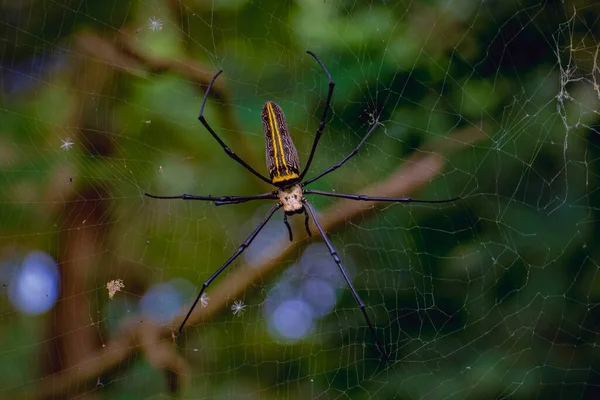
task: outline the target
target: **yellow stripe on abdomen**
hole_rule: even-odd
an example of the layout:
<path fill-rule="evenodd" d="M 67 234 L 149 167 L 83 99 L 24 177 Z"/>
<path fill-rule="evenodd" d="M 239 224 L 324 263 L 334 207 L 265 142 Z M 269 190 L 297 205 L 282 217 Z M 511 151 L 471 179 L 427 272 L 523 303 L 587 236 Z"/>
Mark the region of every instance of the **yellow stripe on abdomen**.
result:
<path fill-rule="evenodd" d="M 277 145 L 275 141 L 275 133 L 277 129 L 277 135 L 279 135 L 278 129 L 276 127 L 276 123 L 273 109 L 271 103 L 267 103 L 267 109 L 270 127 L 271 129 L 271 133 L 272 147 L 274 152 L 273 156 L 275 161 L 276 168 L 275 169 L 277 175 L 279 173 L 279 169 L 278 152 Z"/>
<path fill-rule="evenodd" d="M 272 180 L 273 183 L 276 183 L 291 180 L 296 179 L 300 176 L 296 173 L 290 173 L 292 174 L 280 175 L 274 176 Z"/>
<path fill-rule="evenodd" d="M 271 130 L 272 142 L 276 167 L 276 173 L 277 177 L 273 179 L 273 182 L 287 180 L 287 178 L 283 178 L 290 175 L 286 159 L 278 124 L 277 123 L 277 118 L 274 111 L 271 102 L 267 103 L 267 108 Z M 283 164 L 283 168 L 285 168 L 286 174 L 282 176 L 279 166 L 278 156 L 278 152 L 280 152 Z"/>

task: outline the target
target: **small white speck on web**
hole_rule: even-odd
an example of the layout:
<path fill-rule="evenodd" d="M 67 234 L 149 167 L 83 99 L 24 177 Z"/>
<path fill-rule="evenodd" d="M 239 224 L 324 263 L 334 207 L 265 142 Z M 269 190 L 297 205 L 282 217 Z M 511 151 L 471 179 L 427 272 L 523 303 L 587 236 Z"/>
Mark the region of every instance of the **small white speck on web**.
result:
<path fill-rule="evenodd" d="M 158 31 L 162 30 L 163 26 L 162 21 L 160 18 L 154 17 L 150 17 L 149 19 L 148 28 L 153 31 Z"/>
<path fill-rule="evenodd" d="M 112 299 L 116 293 L 116 292 L 120 291 L 125 287 L 122 279 L 117 279 L 111 281 L 107 283 L 106 287 L 108 291 L 109 297 L 109 299 Z"/>
<path fill-rule="evenodd" d="M 62 144 L 61 145 L 61 149 L 65 150 L 66 151 L 70 150 L 71 148 L 74 144 L 74 142 L 72 142 L 71 138 L 67 137 L 66 139 L 61 139 Z"/>
<path fill-rule="evenodd" d="M 200 300 L 202 308 L 206 308 L 208 304 L 209 299 L 210 300 L 209 296 L 205 293 L 203 293 Z"/>
<path fill-rule="evenodd" d="M 234 315 L 239 317 L 240 316 L 244 313 L 244 310 L 246 306 L 243 302 L 244 301 L 235 301 L 233 305 L 231 307 L 232 310 Z"/>

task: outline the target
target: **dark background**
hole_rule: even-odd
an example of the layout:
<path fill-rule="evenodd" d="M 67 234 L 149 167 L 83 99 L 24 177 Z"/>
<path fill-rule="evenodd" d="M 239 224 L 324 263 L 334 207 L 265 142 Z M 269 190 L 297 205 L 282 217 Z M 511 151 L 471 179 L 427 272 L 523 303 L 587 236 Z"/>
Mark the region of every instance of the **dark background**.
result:
<path fill-rule="evenodd" d="M 400 398 L 404 399 L 593 398 L 598 396 L 599 207 L 598 58 L 597 24 L 600 6 L 584 1 L 190 1 L 3 1 L 0 16 L 0 311 L 0 398 L 269 398 Z M 209 306 L 198 311 L 181 338 L 171 336 L 202 282 L 232 254 L 265 214 L 271 204 L 253 203 L 220 207 L 198 202 L 148 200 L 143 192 L 160 194 L 247 195 L 271 190 L 226 156 L 196 118 L 207 84 L 217 70 L 224 69 L 207 104 L 206 117 L 227 144 L 257 170 L 266 173 L 260 109 L 267 99 L 282 105 L 302 161 L 306 161 L 327 92 L 326 76 L 305 50 L 315 51 L 337 82 L 330 116 L 309 177 L 345 157 L 379 117 L 381 125 L 354 159 L 310 188 L 434 199 L 462 197 L 451 205 L 378 205 L 313 198 L 324 224 L 365 303 L 392 361 L 384 365 L 353 298 L 324 251 L 302 236 L 302 217 L 293 217 L 296 242 L 289 247 L 281 217 L 277 215 L 246 253 L 208 289 Z M 314 254 L 316 266 L 335 275 L 336 304 L 297 342 L 274 335 L 268 310 L 311 276 L 298 266 L 305 254 Z M 32 257 L 54 267 L 49 275 L 22 280 Z M 22 311 L 23 295 L 48 305 L 43 312 Z M 106 283 L 121 278 L 126 287 L 109 300 Z M 231 315 L 234 299 L 246 303 L 243 317 Z M 68 137 L 73 146 L 60 148 Z"/>

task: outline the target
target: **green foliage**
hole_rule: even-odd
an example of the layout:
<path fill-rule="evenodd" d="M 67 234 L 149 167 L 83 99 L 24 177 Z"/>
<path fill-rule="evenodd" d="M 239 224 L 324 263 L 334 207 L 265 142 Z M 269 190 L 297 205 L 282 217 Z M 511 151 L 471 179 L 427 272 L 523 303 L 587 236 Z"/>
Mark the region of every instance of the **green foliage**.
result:
<path fill-rule="evenodd" d="M 226 156 L 196 118 L 206 86 L 197 76 L 223 69 L 217 90 L 207 103 L 205 117 L 231 148 L 259 171 L 264 172 L 264 143 L 259 109 L 267 99 L 283 106 L 301 159 L 305 163 L 320 118 L 328 81 L 306 50 L 314 50 L 327 66 L 336 83 L 333 109 L 310 173 L 324 169 L 351 152 L 378 117 L 381 125 L 354 159 L 310 188 L 353 194 L 387 177 L 413 156 L 439 150 L 425 146 L 464 129 L 481 128 L 487 138 L 444 157 L 445 167 L 414 198 L 464 198 L 454 206 L 388 205 L 362 219 L 349 221 L 330 235 L 341 256 L 351 266 L 352 277 L 393 359 L 385 370 L 351 293 L 341 285 L 335 311 L 316 322 L 311 335 L 294 344 L 277 342 L 269 330 L 262 304 L 279 277 L 261 279 L 243 296 L 249 312 L 238 319 L 228 309 L 188 332 L 180 351 L 190 366 L 184 396 L 211 398 L 554 398 L 590 398 L 597 387 L 598 217 L 598 99 L 595 28 L 598 6 L 576 9 L 551 2 L 526 2 L 446 1 L 417 2 L 312 0 L 295 2 L 261 1 L 192 2 L 49 2 L 3 6 L 0 115 L 0 215 L 4 262 L 29 249 L 42 249 L 60 261 L 64 256 L 64 234 L 84 227 L 87 215 L 73 216 L 71 207 L 90 191 L 103 201 L 104 212 L 95 222 L 102 230 L 89 257 L 95 266 L 86 271 L 86 289 L 73 295 L 90 300 L 89 313 L 99 338 L 118 325 L 99 312 L 109 307 L 104 285 L 116 276 L 134 282 L 123 296 L 132 314 L 148 286 L 182 276 L 198 287 L 234 251 L 255 226 L 256 204 L 216 207 L 198 202 L 154 201 L 142 196 L 145 191 L 159 194 L 248 195 L 271 190 Z M 0 388 L 11 389 L 11 382 L 39 384 L 49 372 L 47 364 L 30 369 L 10 368 L 17 358 L 36 359 L 48 342 L 68 333 L 39 329 L 40 321 L 52 327 L 52 313 L 25 323 L 3 296 L 4 322 L 0 328 L 2 347 Z M 102 376 L 106 398 L 148 397 L 167 390 L 158 371 L 137 357 Z M 314 198 L 319 211 L 335 207 L 337 199 Z M 163 28 L 154 32 L 147 28 L 149 17 L 161 18 Z M 74 140 L 71 150 L 61 149 L 61 139 Z M 293 267 L 300 254 L 279 269 Z"/>

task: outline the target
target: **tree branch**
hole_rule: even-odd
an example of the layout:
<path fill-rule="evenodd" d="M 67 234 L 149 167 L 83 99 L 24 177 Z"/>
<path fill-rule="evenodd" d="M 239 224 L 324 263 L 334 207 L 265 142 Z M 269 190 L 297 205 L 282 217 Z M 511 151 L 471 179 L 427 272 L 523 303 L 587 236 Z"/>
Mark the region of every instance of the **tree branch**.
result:
<path fill-rule="evenodd" d="M 81 33 L 75 38 L 80 51 L 91 55 L 94 60 L 133 76 L 142 77 L 149 74 L 160 74 L 173 73 L 183 77 L 196 85 L 203 88 L 202 95 L 216 72 L 209 68 L 191 58 L 183 57 L 178 59 L 153 56 L 148 53 L 139 50 L 129 34 L 123 33 L 115 38 L 115 41 L 108 41 L 93 33 Z M 227 81 L 220 77 L 214 84 L 211 90 L 211 98 L 219 98 L 219 107 L 214 108 L 218 116 L 219 131 L 225 132 L 225 136 L 231 138 L 225 142 L 235 143 L 235 146 L 231 146 L 233 151 L 253 148 L 247 140 L 247 135 L 242 134 L 243 130 L 237 121 L 225 83 Z M 255 168 L 265 163 L 256 159 L 254 152 L 244 152 L 243 159 Z M 272 186 L 258 180 L 247 180 L 254 188 L 261 187 L 265 190 L 272 189 Z M 208 134 L 203 127 L 199 127 L 199 134 Z M 197 117 L 197 113 L 190 115 L 190 121 L 194 121 Z M 196 105 L 199 111 L 201 97 Z"/>
<path fill-rule="evenodd" d="M 116 368 L 127 368 L 131 357 L 139 351 L 152 351 L 153 347 L 160 349 L 160 354 L 152 354 L 147 357 L 155 365 L 175 369 L 174 373 L 183 373 L 187 370 L 172 343 L 172 327 L 178 327 L 188 309 L 184 307 L 182 313 L 173 320 L 169 326 L 143 321 L 141 316 L 133 316 L 127 320 L 121 333 L 83 364 L 65 370 L 60 373 L 40 379 L 34 387 L 12 394 L 9 398 L 24 398 L 55 397 L 63 395 L 73 388 L 95 380 L 102 375 Z M 454 133 L 450 137 L 440 139 L 416 151 L 393 173 L 386 179 L 361 190 L 363 194 L 385 196 L 409 196 L 423 187 L 438 175 L 444 167 L 446 156 L 473 144 L 487 137 L 482 130 L 476 127 L 471 127 Z M 211 291 L 211 299 L 206 308 L 197 307 L 188 322 L 188 326 L 196 325 L 212 318 L 217 314 L 226 311 L 228 301 L 251 289 L 256 282 L 264 281 L 283 267 L 285 262 L 318 236 L 313 234 L 312 239 L 305 234 L 285 248 L 275 250 L 271 258 L 254 265 L 239 265 Z M 339 229 L 353 219 L 366 217 L 377 209 L 377 203 L 343 200 L 332 205 L 320 213 L 319 218 L 324 229 L 329 232 Z M 173 349 L 171 354 L 164 353 L 167 348 Z M 161 360 L 169 360 L 165 364 Z"/>

